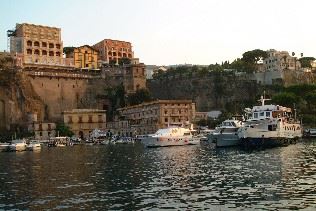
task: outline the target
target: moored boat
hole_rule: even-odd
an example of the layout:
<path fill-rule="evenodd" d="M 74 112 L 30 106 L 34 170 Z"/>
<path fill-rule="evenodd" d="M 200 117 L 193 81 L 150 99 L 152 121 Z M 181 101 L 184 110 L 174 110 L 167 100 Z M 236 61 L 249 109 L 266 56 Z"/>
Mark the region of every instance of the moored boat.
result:
<path fill-rule="evenodd" d="M 190 129 L 178 126 L 172 126 L 162 129 L 160 129 L 154 134 L 145 138 L 141 139 L 141 142 L 147 147 L 159 147 L 176 146 L 191 145 L 195 145 L 200 143 L 200 139 L 198 138 L 194 138 L 192 134 Z"/>
<path fill-rule="evenodd" d="M 31 140 L 27 146 L 26 145 L 26 149 L 30 151 L 39 150 L 41 149 L 41 145 L 40 141 L 36 140 Z"/>
<path fill-rule="evenodd" d="M 246 114 L 247 118 L 243 127 L 238 130 L 238 136 L 241 140 L 243 146 L 248 147 L 272 147 L 286 145 L 293 143 L 296 143 L 297 140 L 302 137 L 302 128 L 300 122 L 296 118 L 296 114 L 292 115 L 292 109 L 287 107 L 271 104 L 265 106 L 265 101 L 270 99 L 266 99 L 262 96 L 260 100 L 262 105 L 258 106 L 254 106 L 251 110 L 250 108 L 245 109 Z"/>
<path fill-rule="evenodd" d="M 220 126 L 216 128 L 214 132 L 210 134 L 208 139 L 209 143 L 213 143 L 217 147 L 226 147 L 240 145 L 240 140 L 237 134 L 238 129 L 243 125 L 242 121 L 236 116 L 235 115 L 232 119 L 228 119 L 222 122 Z"/>
<path fill-rule="evenodd" d="M 7 151 L 9 150 L 10 143 L 0 143 L 0 152 Z"/>
<path fill-rule="evenodd" d="M 9 146 L 9 151 L 25 151 L 26 149 L 27 143 L 26 145 L 26 140 L 24 139 L 18 139 L 16 140 L 12 140 L 11 144 Z"/>

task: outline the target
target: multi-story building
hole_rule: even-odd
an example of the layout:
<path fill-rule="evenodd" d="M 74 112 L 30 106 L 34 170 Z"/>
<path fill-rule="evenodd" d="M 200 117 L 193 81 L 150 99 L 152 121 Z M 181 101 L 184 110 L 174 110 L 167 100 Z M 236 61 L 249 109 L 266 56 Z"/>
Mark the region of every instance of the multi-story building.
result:
<path fill-rule="evenodd" d="M 145 65 L 142 63 L 134 63 L 136 64 L 126 65 L 124 68 L 124 86 L 125 90 L 128 94 L 130 93 L 134 93 L 138 90 L 141 89 L 146 88 L 146 80 Z"/>
<path fill-rule="evenodd" d="M 90 133 L 95 129 L 105 130 L 106 126 L 106 111 L 104 110 L 90 109 L 74 109 L 70 111 L 64 111 L 63 113 L 64 119 L 64 123 L 69 126 L 71 130 L 77 137 L 84 138 L 88 138 Z"/>
<path fill-rule="evenodd" d="M 63 52 L 63 43 L 61 39 L 61 30 L 60 28 L 24 23 L 20 24 L 16 24 L 15 30 L 8 31 L 8 35 L 10 38 L 10 52 L 23 55 L 23 66 L 34 65 L 32 64 L 53 65 L 57 66 L 60 65 L 64 65 Z"/>
<path fill-rule="evenodd" d="M 159 101 L 148 102 L 133 106 L 126 107 L 118 109 L 119 114 L 121 119 L 129 121 L 131 133 L 135 135 L 146 134 L 150 134 L 156 132 L 158 129 L 167 127 L 168 125 L 179 124 L 185 124 L 189 122 L 191 123 L 195 118 L 195 104 L 190 100 L 157 100 Z"/>
<path fill-rule="evenodd" d="M 75 68 L 84 69 L 97 69 L 98 67 L 98 51 L 88 45 L 85 45 L 80 47 L 74 48 L 66 54 L 66 58 L 72 58 L 74 63 Z"/>
<path fill-rule="evenodd" d="M 109 63 L 112 61 L 116 63 L 117 64 L 119 59 L 122 58 L 130 58 L 130 59 L 134 58 L 132 47 L 132 46 L 130 42 L 116 40 L 106 39 L 105 39 L 92 46 L 94 47 L 93 48 L 97 49 L 99 53 L 99 60 L 104 63 Z"/>
<path fill-rule="evenodd" d="M 301 67 L 300 61 L 296 58 L 298 57 L 290 56 L 289 53 L 286 51 L 277 51 L 273 49 L 271 49 L 267 51 L 268 57 L 264 59 L 263 64 L 263 71 L 281 71 L 285 69 L 290 70 L 299 70 Z"/>

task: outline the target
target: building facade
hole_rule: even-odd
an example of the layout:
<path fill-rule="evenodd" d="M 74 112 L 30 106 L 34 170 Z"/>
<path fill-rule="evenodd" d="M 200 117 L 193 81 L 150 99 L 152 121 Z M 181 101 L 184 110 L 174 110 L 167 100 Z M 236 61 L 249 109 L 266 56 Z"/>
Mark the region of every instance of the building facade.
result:
<path fill-rule="evenodd" d="M 131 59 L 134 58 L 134 54 L 132 48 L 132 46 L 130 42 L 116 40 L 106 39 L 105 39 L 92 46 L 99 52 L 99 57 L 98 57 L 101 62 L 106 63 L 115 62 L 117 65 L 120 58 L 127 58 Z"/>
<path fill-rule="evenodd" d="M 23 65 L 25 66 L 34 64 L 51 65 L 64 65 L 63 52 L 63 43 L 61 39 L 61 30 L 60 28 L 24 23 L 20 24 L 16 24 L 15 30 L 8 31 L 8 35 L 10 38 L 10 52 L 23 55 Z"/>
<path fill-rule="evenodd" d="M 90 109 L 74 109 L 70 111 L 64 111 L 63 113 L 64 119 L 64 123 L 68 126 L 69 126 L 71 130 L 75 135 L 76 136 L 82 138 L 88 138 L 90 133 L 95 129 L 105 130 L 106 126 L 106 111 L 104 110 Z"/>
<path fill-rule="evenodd" d="M 131 93 L 135 93 L 137 90 L 146 88 L 146 78 L 145 65 L 142 63 L 137 63 L 139 64 L 134 64 L 128 65 L 124 67 L 124 88 L 127 94 Z"/>
<path fill-rule="evenodd" d="M 138 105 L 126 107 L 118 109 L 120 118 L 129 121 L 130 126 L 130 130 L 129 132 L 135 135 L 151 134 L 157 131 L 158 129 L 167 127 L 174 124 L 180 125 L 185 124 L 189 122 L 192 123 L 195 118 L 195 104 L 190 100 L 160 100 L 152 102 L 144 103 Z"/>
<path fill-rule="evenodd" d="M 285 69 L 290 70 L 299 70 L 301 67 L 300 61 L 296 58 L 298 57 L 290 56 L 290 54 L 286 51 L 277 51 L 273 49 L 271 49 L 267 51 L 268 57 L 264 59 L 263 63 L 263 67 L 262 70 L 265 71 L 281 71 Z"/>
<path fill-rule="evenodd" d="M 98 69 L 98 51 L 88 45 L 86 45 L 79 47 L 75 48 L 70 52 L 66 54 L 66 58 L 72 58 L 75 68 L 84 69 Z"/>

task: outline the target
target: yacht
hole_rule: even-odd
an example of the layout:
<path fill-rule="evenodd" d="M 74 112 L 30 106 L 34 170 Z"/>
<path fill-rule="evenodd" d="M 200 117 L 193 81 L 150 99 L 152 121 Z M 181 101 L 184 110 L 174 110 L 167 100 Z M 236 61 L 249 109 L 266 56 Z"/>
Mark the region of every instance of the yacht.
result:
<path fill-rule="evenodd" d="M 200 140 L 199 138 L 195 138 L 192 134 L 190 129 L 178 126 L 171 126 L 163 129 L 159 129 L 155 134 L 144 138 L 140 141 L 147 147 L 162 147 L 173 146 L 194 145 L 199 144 Z"/>
<path fill-rule="evenodd" d="M 12 151 L 25 151 L 26 149 L 27 143 L 26 145 L 26 140 L 24 139 L 20 139 L 16 140 L 12 140 L 11 144 L 9 146 L 9 150 Z"/>
<path fill-rule="evenodd" d="M 261 105 L 252 107 L 252 109 L 248 108 L 245 109 L 246 117 L 247 118 L 243 127 L 238 130 L 238 136 L 241 140 L 242 144 L 246 147 L 270 147 L 286 145 L 292 143 L 296 143 L 297 140 L 302 137 L 302 130 L 301 123 L 296 118 L 296 114 L 293 115 L 291 108 L 286 107 L 278 105 L 270 104 L 266 105 L 265 101 L 271 100 L 261 96 L 260 103 L 261 101 Z"/>
<path fill-rule="evenodd" d="M 235 116 L 231 119 L 229 119 L 224 121 L 217 127 L 216 128 L 214 132 L 210 134 L 208 139 L 209 143 L 215 144 L 216 147 L 226 147 L 240 145 L 240 141 L 238 136 L 237 133 L 238 129 L 243 125 L 243 123 L 240 119 L 240 116 Z"/>
<path fill-rule="evenodd" d="M 41 149 L 41 145 L 40 141 L 36 140 L 31 140 L 27 146 L 26 145 L 26 149 L 30 151 L 39 150 Z"/>

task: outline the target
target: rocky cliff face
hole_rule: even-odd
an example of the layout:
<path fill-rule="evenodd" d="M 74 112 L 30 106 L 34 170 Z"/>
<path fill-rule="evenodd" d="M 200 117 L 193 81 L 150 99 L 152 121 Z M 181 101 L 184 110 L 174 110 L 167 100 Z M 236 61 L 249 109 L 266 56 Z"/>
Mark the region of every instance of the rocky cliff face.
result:
<path fill-rule="evenodd" d="M 15 69 L 2 69 L 0 75 L 0 130 L 9 130 L 18 125 L 25 125 L 27 123 L 29 114 L 32 113 L 36 113 L 40 118 L 43 116 L 45 107 L 41 99 L 33 89 L 32 85 L 28 79 L 23 73 L 18 71 Z"/>
<path fill-rule="evenodd" d="M 148 87 L 155 98 L 162 99 L 191 99 L 196 103 L 197 111 L 208 111 L 214 109 L 222 110 L 229 106 L 233 107 L 239 105 L 243 106 L 244 105 L 254 101 L 259 91 L 259 87 L 255 81 L 250 79 L 247 75 L 237 76 L 233 73 L 225 72 L 214 72 L 203 76 L 197 74 L 193 74 L 190 76 L 183 77 L 180 75 L 175 75 L 156 80 L 152 80 L 148 82 Z"/>

